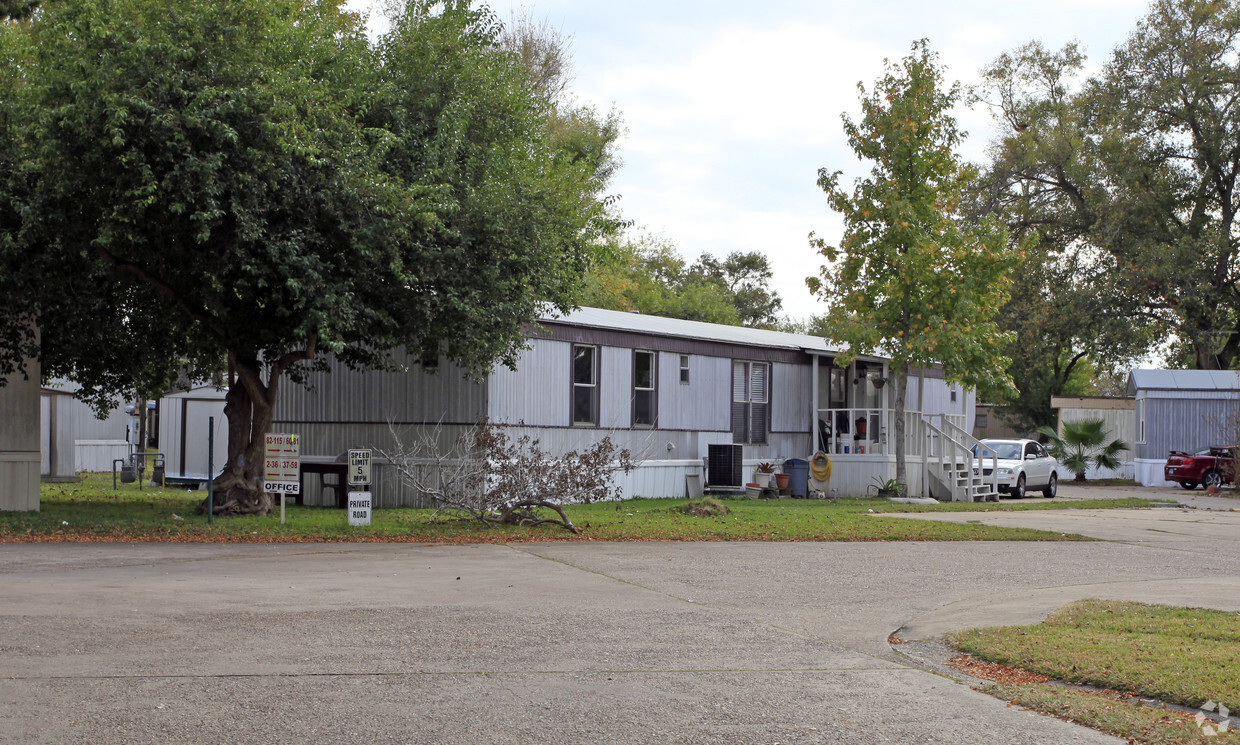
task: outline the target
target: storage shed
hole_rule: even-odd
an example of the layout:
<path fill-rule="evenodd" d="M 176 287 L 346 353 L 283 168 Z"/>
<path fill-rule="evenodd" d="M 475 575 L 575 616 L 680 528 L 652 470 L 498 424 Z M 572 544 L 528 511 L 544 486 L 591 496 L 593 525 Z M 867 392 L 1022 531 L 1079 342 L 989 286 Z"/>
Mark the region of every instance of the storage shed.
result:
<path fill-rule="evenodd" d="M 74 383 L 57 380 L 41 388 L 40 403 L 41 436 L 40 440 L 41 460 L 41 478 L 45 481 L 76 481 L 78 472 L 109 472 L 114 459 L 127 459 L 133 448 L 130 443 L 132 417 L 120 405 L 101 419 L 89 405 L 75 398 L 74 393 L 81 387 Z"/>
<path fill-rule="evenodd" d="M 165 479 L 171 482 L 184 481 L 204 484 L 208 477 L 208 436 L 214 416 L 214 476 L 218 476 L 226 462 L 228 429 L 224 411 L 225 390 L 209 385 L 201 385 L 187 391 L 168 394 L 159 400 L 159 436 L 160 450 L 165 456 Z"/>
<path fill-rule="evenodd" d="M 1163 467 L 1170 450 L 1194 450 L 1212 445 L 1233 445 L 1240 441 L 1240 371 L 1174 370 L 1134 370 L 1130 372 L 1127 393 L 1134 398 L 1135 415 L 1134 474 L 1136 480 L 1145 486 L 1175 486 L 1163 479 Z"/>

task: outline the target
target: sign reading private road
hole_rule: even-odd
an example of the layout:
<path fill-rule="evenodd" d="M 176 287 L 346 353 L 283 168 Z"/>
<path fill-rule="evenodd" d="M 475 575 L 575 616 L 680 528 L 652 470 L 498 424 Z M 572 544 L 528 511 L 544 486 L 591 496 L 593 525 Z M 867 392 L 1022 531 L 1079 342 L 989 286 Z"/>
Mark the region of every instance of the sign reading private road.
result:
<path fill-rule="evenodd" d="M 298 494 L 300 487 L 300 438 L 297 434 L 285 433 L 270 433 L 265 436 L 264 491 L 271 493 Z"/>
<path fill-rule="evenodd" d="M 348 486 L 367 485 L 371 483 L 371 473 L 372 451 L 368 449 L 349 449 L 348 454 L 349 461 L 348 480 Z"/>
<path fill-rule="evenodd" d="M 350 492 L 348 496 L 348 526 L 371 526 L 371 516 L 372 494 L 368 492 Z"/>

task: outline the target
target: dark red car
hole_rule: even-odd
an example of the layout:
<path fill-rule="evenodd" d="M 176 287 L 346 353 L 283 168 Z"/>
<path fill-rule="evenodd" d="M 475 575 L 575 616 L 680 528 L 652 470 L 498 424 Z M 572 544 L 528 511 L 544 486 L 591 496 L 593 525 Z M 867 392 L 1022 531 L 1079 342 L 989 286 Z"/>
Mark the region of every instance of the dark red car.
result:
<path fill-rule="evenodd" d="M 1194 489 L 1200 484 L 1208 487 L 1234 482 L 1235 476 L 1234 446 L 1214 446 L 1191 453 L 1180 451 L 1171 451 L 1164 467 L 1165 480 L 1178 482 L 1184 489 Z"/>

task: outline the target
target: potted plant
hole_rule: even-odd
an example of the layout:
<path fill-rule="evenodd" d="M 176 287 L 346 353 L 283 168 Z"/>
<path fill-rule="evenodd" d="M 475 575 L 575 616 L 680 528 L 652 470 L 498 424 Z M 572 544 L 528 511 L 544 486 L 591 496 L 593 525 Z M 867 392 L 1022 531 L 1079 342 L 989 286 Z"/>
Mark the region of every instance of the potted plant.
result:
<path fill-rule="evenodd" d="M 761 462 L 755 467 L 754 476 L 754 481 L 759 484 L 761 488 L 770 488 L 771 481 L 775 468 L 775 464 L 770 462 Z"/>
<path fill-rule="evenodd" d="M 888 499 L 904 495 L 907 489 L 906 485 L 893 478 L 886 480 L 876 477 L 873 484 L 868 488 L 876 493 L 877 498 L 884 499 Z"/>

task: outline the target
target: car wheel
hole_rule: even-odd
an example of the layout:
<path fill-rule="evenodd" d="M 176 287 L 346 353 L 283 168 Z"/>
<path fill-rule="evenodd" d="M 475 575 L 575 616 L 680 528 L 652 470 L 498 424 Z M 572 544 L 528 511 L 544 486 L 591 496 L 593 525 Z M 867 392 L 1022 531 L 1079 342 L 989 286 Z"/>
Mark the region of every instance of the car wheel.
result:
<path fill-rule="evenodd" d="M 1024 473 L 1020 474 L 1014 487 L 1012 487 L 1011 492 L 1012 498 L 1017 499 L 1022 499 L 1025 497 L 1026 489 L 1026 478 Z"/>
<path fill-rule="evenodd" d="M 1202 485 L 1206 488 L 1222 486 L 1222 475 L 1220 471 L 1213 469 L 1204 474 L 1202 478 Z"/>
<path fill-rule="evenodd" d="M 1188 490 L 1194 490 L 1199 485 L 1195 482 L 1189 481 L 1180 481 L 1179 484 L 1183 489 Z"/>
<path fill-rule="evenodd" d="M 1057 474 L 1053 472 L 1050 475 L 1049 481 L 1047 485 L 1043 490 L 1043 496 L 1046 498 L 1051 499 L 1055 498 L 1057 491 Z"/>

